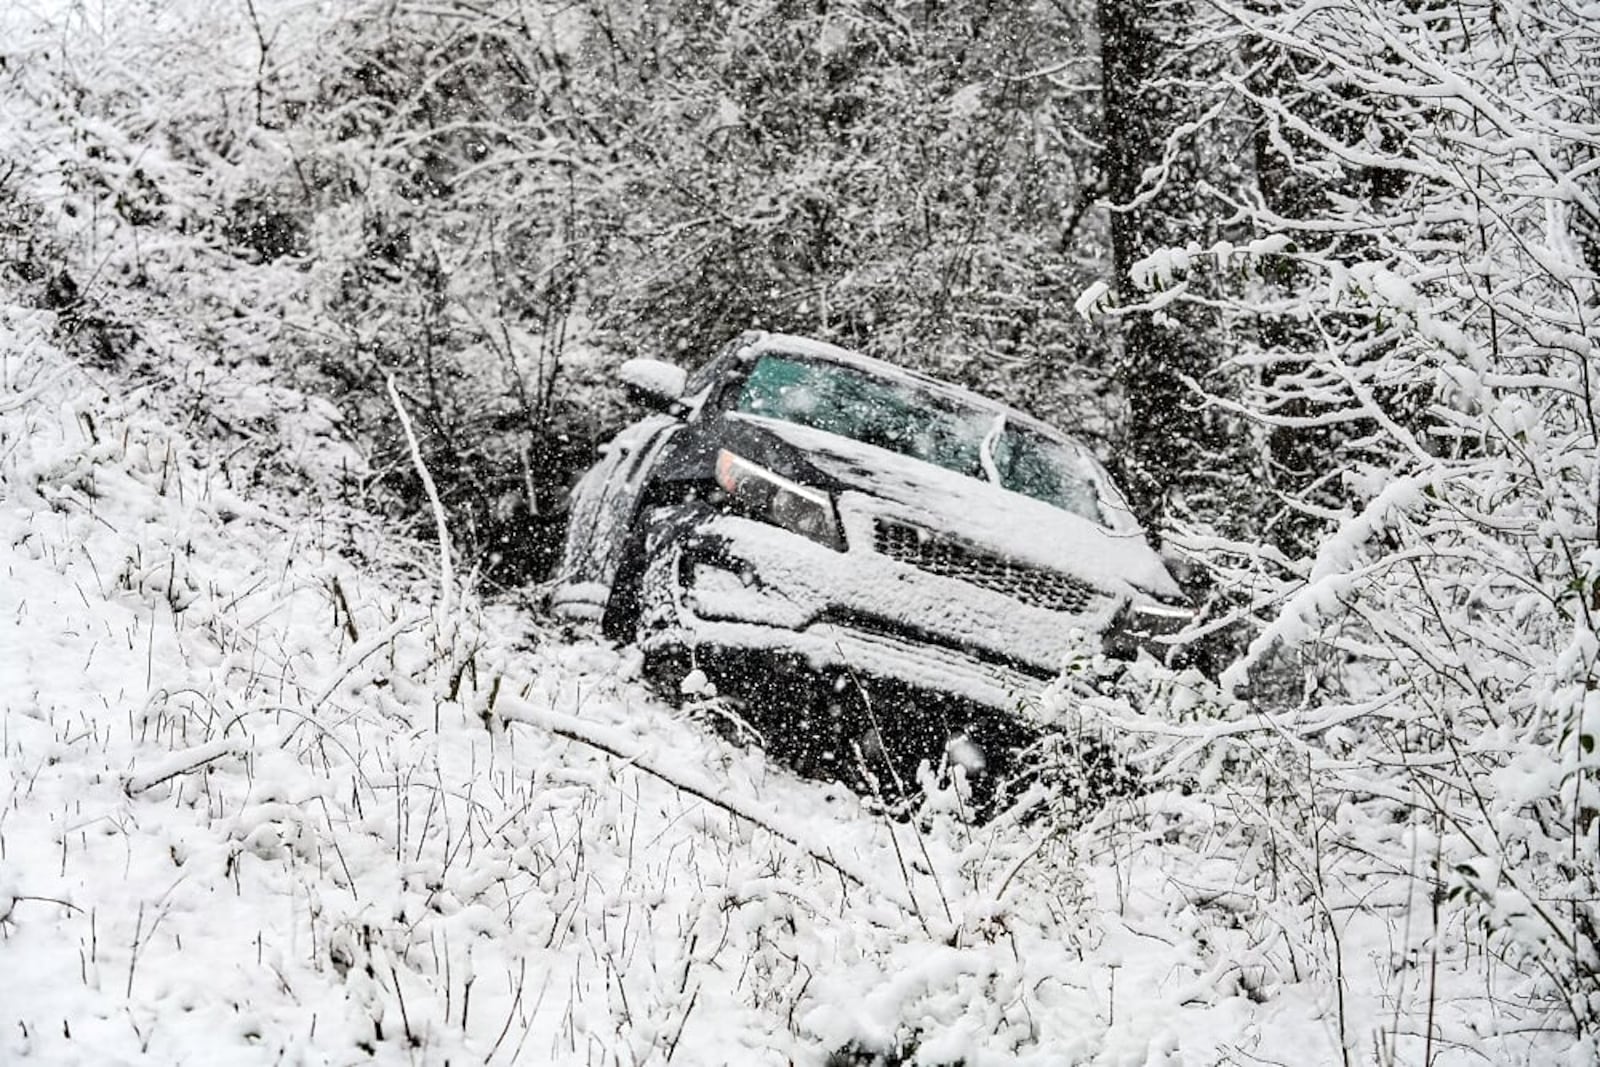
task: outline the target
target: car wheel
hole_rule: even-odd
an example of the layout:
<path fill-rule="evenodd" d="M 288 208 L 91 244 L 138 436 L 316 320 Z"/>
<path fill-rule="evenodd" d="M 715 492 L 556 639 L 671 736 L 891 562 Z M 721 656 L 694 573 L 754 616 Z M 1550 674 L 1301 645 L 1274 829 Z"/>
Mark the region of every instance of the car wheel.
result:
<path fill-rule="evenodd" d="M 640 585 L 644 566 L 643 547 L 632 537 L 617 571 L 601 619 L 601 630 L 604 637 L 618 644 L 630 643 L 634 638 L 639 609 Z"/>
<path fill-rule="evenodd" d="M 693 665 L 691 653 L 682 638 L 679 624 L 683 585 L 680 571 L 683 536 L 705 517 L 703 508 L 659 508 L 642 518 L 620 569 L 602 624 L 607 637 L 620 643 L 637 643 L 643 655 L 643 677 L 657 690 L 675 702 L 680 696 L 679 685 Z"/>
<path fill-rule="evenodd" d="M 680 576 L 680 547 L 674 542 L 652 556 L 641 570 L 638 585 L 633 637 L 643 654 L 645 678 L 655 687 L 675 698 L 679 695 L 679 687 L 692 665 L 690 654 L 679 633 L 679 612 L 683 589 Z"/>
<path fill-rule="evenodd" d="M 678 544 L 683 534 L 705 515 L 704 509 L 692 506 L 654 507 L 637 516 L 627 538 L 602 618 L 602 632 L 606 638 L 620 644 L 634 642 L 642 636 L 643 615 L 647 599 L 653 597 L 657 607 L 661 606 L 660 590 L 650 583 L 660 583 L 661 577 L 646 577 L 657 561 L 669 554 L 676 558 Z"/>

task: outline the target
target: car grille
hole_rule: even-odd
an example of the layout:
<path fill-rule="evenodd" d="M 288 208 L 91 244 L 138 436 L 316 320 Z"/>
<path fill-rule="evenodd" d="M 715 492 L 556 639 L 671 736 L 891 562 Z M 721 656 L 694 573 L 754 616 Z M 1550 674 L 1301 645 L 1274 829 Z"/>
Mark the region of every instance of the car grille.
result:
<path fill-rule="evenodd" d="M 1018 563 L 1001 555 L 979 551 L 911 525 L 879 519 L 875 522 L 874 545 L 878 553 L 928 572 L 961 580 L 1003 594 L 1030 605 L 1055 611 L 1083 613 L 1096 598 L 1096 591 L 1082 580 L 1050 570 Z"/>

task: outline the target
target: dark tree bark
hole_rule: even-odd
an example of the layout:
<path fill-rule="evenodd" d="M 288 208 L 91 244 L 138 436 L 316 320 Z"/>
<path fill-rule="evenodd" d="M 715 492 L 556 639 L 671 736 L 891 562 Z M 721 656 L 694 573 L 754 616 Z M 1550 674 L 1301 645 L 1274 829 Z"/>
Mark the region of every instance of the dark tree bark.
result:
<path fill-rule="evenodd" d="M 1117 297 L 1124 306 L 1148 298 L 1131 280 L 1131 267 L 1155 249 L 1194 238 L 1193 189 L 1199 158 L 1181 149 L 1169 160 L 1167 149 L 1187 105 L 1182 88 L 1187 81 L 1168 77 L 1180 43 L 1164 29 L 1182 24 L 1187 5 L 1148 0 L 1098 0 L 1097 15 L 1101 39 L 1103 179 L 1112 210 L 1110 229 Z M 1216 430 L 1183 378 L 1203 379 L 1216 358 L 1181 318 L 1184 312 L 1174 307 L 1163 313 L 1134 312 L 1123 317 L 1121 359 L 1117 372 L 1126 400 L 1121 453 L 1114 459 L 1136 515 L 1153 535 L 1163 524 L 1176 497 L 1195 477 L 1205 479 L 1204 460 L 1217 452 Z M 1165 162 L 1168 166 L 1158 178 L 1146 177 Z"/>

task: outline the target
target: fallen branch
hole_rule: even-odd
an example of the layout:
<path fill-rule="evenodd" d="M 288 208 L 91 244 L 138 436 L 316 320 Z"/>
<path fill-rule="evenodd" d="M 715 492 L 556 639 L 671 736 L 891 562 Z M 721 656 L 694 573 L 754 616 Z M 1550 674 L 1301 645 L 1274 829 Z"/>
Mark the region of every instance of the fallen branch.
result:
<path fill-rule="evenodd" d="M 195 771 L 225 756 L 245 754 L 247 747 L 241 740 L 222 738 L 174 753 L 147 770 L 129 774 L 124 783 L 124 790 L 130 796 L 136 795 L 175 777 Z"/>
<path fill-rule="evenodd" d="M 0 399 L 0 413 L 21 408 L 33 402 L 66 377 L 69 371 L 63 370 L 43 381 L 22 392 Z"/>
<path fill-rule="evenodd" d="M 807 831 L 772 808 L 734 793 L 727 785 L 721 785 L 690 770 L 676 768 L 669 770 L 659 765 L 654 755 L 617 730 L 531 705 L 525 701 L 501 693 L 492 713 L 508 723 L 515 722 L 543 729 L 555 735 L 600 750 L 681 791 L 758 826 L 837 872 L 850 883 L 891 901 L 910 913 L 917 910 L 905 895 L 878 883 L 870 872 L 834 855 L 828 846 L 808 840 Z"/>

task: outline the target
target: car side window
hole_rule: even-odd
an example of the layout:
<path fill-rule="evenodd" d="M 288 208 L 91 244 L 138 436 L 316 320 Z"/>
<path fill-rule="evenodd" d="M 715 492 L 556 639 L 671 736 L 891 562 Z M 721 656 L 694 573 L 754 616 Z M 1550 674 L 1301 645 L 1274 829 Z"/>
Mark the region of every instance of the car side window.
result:
<path fill-rule="evenodd" d="M 996 460 L 1004 487 L 1105 525 L 1107 521 L 1099 505 L 1092 471 L 1086 468 L 1076 451 L 1064 444 L 1018 427 L 1002 435 L 997 443 Z"/>

